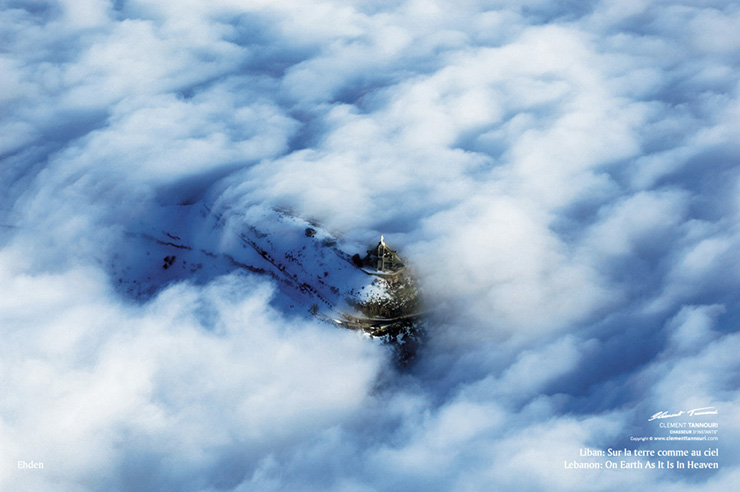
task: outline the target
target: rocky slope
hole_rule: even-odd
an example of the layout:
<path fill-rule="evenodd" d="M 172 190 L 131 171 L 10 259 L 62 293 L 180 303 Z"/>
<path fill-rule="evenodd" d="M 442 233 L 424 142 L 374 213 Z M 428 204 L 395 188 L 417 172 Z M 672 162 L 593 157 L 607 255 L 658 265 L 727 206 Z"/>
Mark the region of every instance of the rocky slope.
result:
<path fill-rule="evenodd" d="M 368 336 L 385 340 L 398 350 L 400 360 L 405 362 L 413 358 L 422 329 L 420 297 L 416 282 L 408 267 L 395 268 L 391 271 L 381 271 L 364 255 L 372 245 L 361 245 L 343 241 L 320 226 L 283 210 L 255 206 L 243 211 L 224 210 L 216 211 L 201 201 L 193 204 L 164 206 L 146 218 L 133 224 L 126 233 L 126 244 L 111 259 L 109 267 L 118 289 L 127 296 L 140 300 L 147 300 L 164 286 L 177 281 L 204 283 L 220 275 L 240 271 L 271 278 L 279 290 L 272 303 L 283 312 L 315 317 L 340 328 L 358 330 Z"/>

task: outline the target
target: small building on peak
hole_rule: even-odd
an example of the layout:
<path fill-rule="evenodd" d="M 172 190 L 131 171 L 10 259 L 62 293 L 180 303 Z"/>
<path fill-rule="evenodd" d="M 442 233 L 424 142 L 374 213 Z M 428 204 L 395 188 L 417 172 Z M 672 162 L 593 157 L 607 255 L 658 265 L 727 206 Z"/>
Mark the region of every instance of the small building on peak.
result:
<path fill-rule="evenodd" d="M 404 268 L 404 263 L 398 255 L 396 251 L 386 245 L 383 234 L 381 236 L 380 241 L 376 247 L 367 251 L 367 256 L 363 259 L 363 264 L 376 269 L 381 272 L 394 272 Z"/>

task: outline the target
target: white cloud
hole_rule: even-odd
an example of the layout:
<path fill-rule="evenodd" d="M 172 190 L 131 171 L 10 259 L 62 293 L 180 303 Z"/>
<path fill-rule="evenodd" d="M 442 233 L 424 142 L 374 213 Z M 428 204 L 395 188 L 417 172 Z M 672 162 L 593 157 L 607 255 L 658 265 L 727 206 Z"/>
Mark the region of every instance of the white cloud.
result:
<path fill-rule="evenodd" d="M 476 490 L 505 487 L 512 490 L 727 490 L 736 478 L 737 367 L 738 217 L 738 9 L 730 2 L 524 2 L 378 2 L 154 1 L 4 2 L 0 88 L 0 390 L 0 483 L 4 488 L 44 490 L 395 490 Z M 222 231 L 183 222 L 173 208 L 199 199 L 238 215 L 258 203 L 288 208 L 359 244 L 383 234 L 412 262 L 423 284 L 430 314 L 428 335 L 417 365 L 402 374 L 392 367 L 388 350 L 354 334 L 280 312 L 270 302 L 277 292 L 268 279 L 235 273 L 164 285 L 149 300 L 133 299 L 114 289 L 113 272 L 146 272 L 133 237 L 142 222 L 176 235 L 211 235 L 213 245 L 226 238 Z M 715 403 L 722 411 L 722 470 L 684 485 L 685 475 L 565 471 L 562 463 L 584 446 L 607 447 L 623 439 L 645 412 Z M 44 473 L 22 473 L 12 467 L 17 459 L 44 461 Z"/>
<path fill-rule="evenodd" d="M 45 488 L 55 482 L 79 482 L 88 488 L 116 487 L 114 476 L 132 474 L 124 479 L 139 480 L 136 475 L 153 466 L 153 478 L 199 483 L 212 466 L 227 466 L 229 473 L 241 473 L 230 464 L 229 454 L 240 448 L 247 468 L 261 456 L 261 450 L 276 449 L 323 429 L 337 425 L 363 407 L 383 359 L 377 346 L 353 334 L 302 320 L 285 319 L 265 305 L 272 293 L 268 285 L 246 277 L 227 277 L 201 289 L 185 284 L 171 286 L 146 306 L 125 306 L 113 302 L 103 274 L 95 269 L 42 276 L 9 275 L 7 266 L 3 271 L 2 290 L 15 294 L 3 301 L 4 353 L 2 368 L 4 392 L 4 432 L 8 438 L 3 463 L 5 487 L 21 487 L 25 476 L 8 468 L 19 459 L 31 458 L 46 464 Z M 124 469 L 125 461 L 140 448 L 154 461 Z M 213 310 L 214 328 L 205 327 L 199 320 L 199 309 Z"/>

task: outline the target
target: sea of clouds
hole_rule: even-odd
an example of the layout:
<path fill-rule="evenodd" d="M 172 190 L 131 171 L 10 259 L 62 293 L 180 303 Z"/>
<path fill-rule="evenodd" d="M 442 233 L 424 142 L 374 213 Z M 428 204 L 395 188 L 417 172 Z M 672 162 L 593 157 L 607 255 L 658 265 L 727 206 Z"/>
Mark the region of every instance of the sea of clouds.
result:
<path fill-rule="evenodd" d="M 727 491 L 740 481 L 740 100 L 740 5 L 726 0 L 481 1 L 197 0 L 0 0 L 0 490 L 314 491 L 540 491 Z M 130 226 L 162 206 L 206 198 L 236 211 L 257 204 L 288 208 L 338 233 L 376 239 L 380 233 L 415 266 L 431 310 L 426 341 L 413 367 L 399 371 L 388 348 L 347 331 L 278 311 L 270 301 L 279 292 L 268 278 L 240 273 L 164 286 L 151 300 L 131 299 L 115 289 L 108 265 L 126 245 Z M 565 470 L 581 448 L 634 447 L 628 437 L 650 433 L 647 418 L 655 413 L 708 406 L 718 408 L 720 471 L 687 473 L 662 470 Z M 18 460 L 44 462 L 44 470 L 17 470 Z"/>

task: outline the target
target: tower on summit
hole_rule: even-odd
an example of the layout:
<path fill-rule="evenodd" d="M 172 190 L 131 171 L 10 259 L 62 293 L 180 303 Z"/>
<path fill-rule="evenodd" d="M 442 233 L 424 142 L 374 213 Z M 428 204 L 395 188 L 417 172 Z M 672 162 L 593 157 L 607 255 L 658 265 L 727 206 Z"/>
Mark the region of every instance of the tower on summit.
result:
<path fill-rule="evenodd" d="M 384 235 L 381 234 L 380 241 L 376 247 L 367 251 L 367 255 L 364 260 L 364 264 L 371 266 L 382 272 L 394 272 L 404 267 L 403 263 L 396 251 L 387 246 L 385 242 Z"/>

